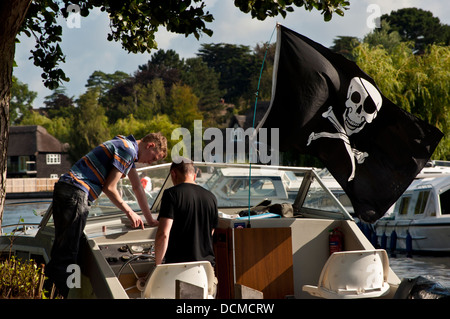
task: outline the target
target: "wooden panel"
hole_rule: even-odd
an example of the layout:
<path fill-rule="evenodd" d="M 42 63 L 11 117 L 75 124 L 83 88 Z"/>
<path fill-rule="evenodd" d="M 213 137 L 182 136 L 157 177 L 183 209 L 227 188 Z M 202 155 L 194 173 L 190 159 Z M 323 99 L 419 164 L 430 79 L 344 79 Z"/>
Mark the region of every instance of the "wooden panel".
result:
<path fill-rule="evenodd" d="M 285 298 L 285 296 L 294 294 L 293 275 L 293 264 L 292 251 L 291 228 L 247 228 L 247 229 L 234 229 L 235 249 L 235 262 L 236 284 L 240 284 L 263 292 L 265 299 Z"/>
<path fill-rule="evenodd" d="M 214 234 L 214 247 L 216 263 L 215 270 L 215 274 L 218 279 L 217 296 L 218 299 L 232 299 L 234 296 L 234 291 L 233 289 L 234 285 L 233 280 L 232 255 L 231 228 L 222 229 L 220 228 L 216 228 Z"/>

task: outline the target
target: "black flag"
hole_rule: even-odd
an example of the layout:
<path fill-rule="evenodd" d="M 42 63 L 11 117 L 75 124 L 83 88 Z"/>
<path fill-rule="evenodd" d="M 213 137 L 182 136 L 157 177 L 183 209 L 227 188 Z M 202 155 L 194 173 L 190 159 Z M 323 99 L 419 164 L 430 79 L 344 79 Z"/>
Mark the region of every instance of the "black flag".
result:
<path fill-rule="evenodd" d="M 373 222 L 382 217 L 406 189 L 430 158 L 443 135 L 438 129 L 404 111 L 381 94 L 374 81 L 353 62 L 315 42 L 283 26 L 278 26 L 278 36 L 274 67 L 274 73 L 271 105 L 257 127 L 279 128 L 279 143 L 281 151 L 295 149 L 302 153 L 311 154 L 319 158 L 342 187 L 350 199 L 356 215 L 368 222 Z"/>

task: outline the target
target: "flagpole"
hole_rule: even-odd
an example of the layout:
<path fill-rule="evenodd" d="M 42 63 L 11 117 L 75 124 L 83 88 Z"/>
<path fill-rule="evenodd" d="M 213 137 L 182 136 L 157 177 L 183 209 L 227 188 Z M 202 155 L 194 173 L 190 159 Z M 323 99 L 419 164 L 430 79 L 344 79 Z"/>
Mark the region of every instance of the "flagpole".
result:
<path fill-rule="evenodd" d="M 256 109 L 259 92 L 261 78 L 264 67 L 264 64 L 269 47 L 269 45 L 272 39 L 274 33 L 278 25 L 278 23 L 276 23 L 269 40 L 266 44 L 266 48 L 261 68 L 257 86 L 254 108 L 253 120 L 252 124 L 252 128 L 255 128 Z M 252 148 L 250 144 L 249 146 L 249 181 L 248 202 L 248 223 L 247 228 L 251 228 L 250 216 L 251 200 L 251 172 L 252 160 L 251 162 L 252 156 Z M 252 137 L 256 137 L 255 133 L 254 135 L 253 133 Z M 249 140 L 249 143 L 254 142 Z"/>

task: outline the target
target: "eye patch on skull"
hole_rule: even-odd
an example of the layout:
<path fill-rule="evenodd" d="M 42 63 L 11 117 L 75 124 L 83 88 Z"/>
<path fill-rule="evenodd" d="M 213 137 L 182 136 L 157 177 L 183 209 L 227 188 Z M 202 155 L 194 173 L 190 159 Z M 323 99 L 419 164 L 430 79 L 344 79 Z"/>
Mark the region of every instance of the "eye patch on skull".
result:
<path fill-rule="evenodd" d="M 345 129 L 347 135 L 357 133 L 362 130 L 367 123 L 371 123 L 376 116 L 382 105 L 382 99 L 381 95 L 376 87 L 364 78 L 355 77 L 351 79 L 348 89 L 347 96 L 347 100 L 345 103 L 346 109 L 343 116 L 344 117 Z"/>
<path fill-rule="evenodd" d="M 374 113 L 377 109 L 377 108 L 373 100 L 370 97 L 365 100 L 363 105 L 364 107 L 364 111 L 369 114 L 370 114 Z"/>

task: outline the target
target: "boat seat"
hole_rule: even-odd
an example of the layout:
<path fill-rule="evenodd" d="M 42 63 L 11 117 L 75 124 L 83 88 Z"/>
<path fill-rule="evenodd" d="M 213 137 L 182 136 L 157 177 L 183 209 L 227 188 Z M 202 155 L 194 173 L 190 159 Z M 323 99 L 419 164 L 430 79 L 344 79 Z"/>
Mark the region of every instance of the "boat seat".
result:
<path fill-rule="evenodd" d="M 329 258 L 323 268 L 317 286 L 304 285 L 303 290 L 314 296 L 330 299 L 345 299 L 368 298 L 373 298 L 382 296 L 388 293 L 390 287 L 387 281 L 389 266 L 388 257 L 386 251 L 382 249 L 375 249 L 373 250 L 366 250 L 335 252 Z"/>
<path fill-rule="evenodd" d="M 175 299 L 176 295 L 176 280 L 178 280 L 203 288 L 203 299 L 210 299 L 215 298 L 217 281 L 211 263 L 207 261 L 197 261 L 195 262 L 161 264 L 156 266 L 147 281 L 141 294 L 142 298 Z"/>

